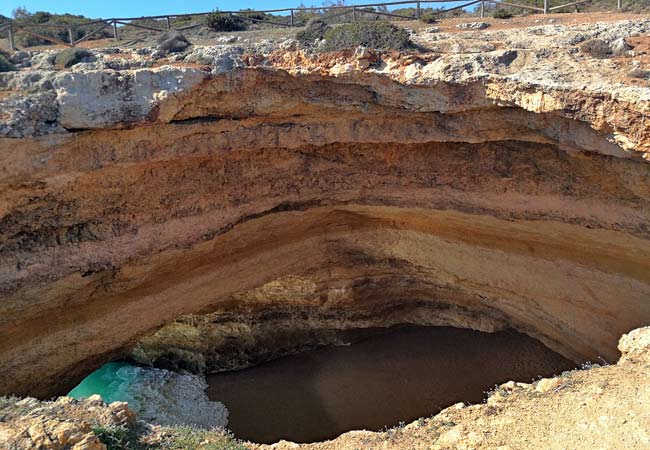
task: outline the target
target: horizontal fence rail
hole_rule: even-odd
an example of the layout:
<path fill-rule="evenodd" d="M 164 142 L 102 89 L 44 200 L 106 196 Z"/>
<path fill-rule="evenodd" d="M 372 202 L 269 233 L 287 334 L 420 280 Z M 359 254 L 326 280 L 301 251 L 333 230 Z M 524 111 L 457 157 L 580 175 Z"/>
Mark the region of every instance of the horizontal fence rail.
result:
<path fill-rule="evenodd" d="M 182 31 L 206 25 L 204 22 L 185 26 L 172 27 L 172 19 L 196 18 L 205 17 L 216 12 L 205 12 L 150 16 L 101 19 L 75 24 L 22 24 L 14 19 L 0 25 L 0 33 L 7 33 L 10 49 L 16 50 L 15 34 L 21 32 L 52 43 L 71 47 L 88 40 L 112 26 L 112 37 L 119 41 L 119 32 L 118 25 L 158 32 L 173 30 Z M 226 14 L 253 23 L 264 23 L 284 27 L 303 26 L 297 23 L 296 18 L 300 13 L 338 11 L 327 16 L 327 19 L 350 16 L 353 22 L 363 15 L 371 15 L 377 18 L 386 17 L 402 20 L 418 20 L 422 14 L 422 5 L 429 5 L 439 3 L 459 3 L 459 1 L 440 0 L 418 1 L 401 0 L 389 2 L 354 5 L 338 5 L 334 6 L 283 8 L 279 9 L 261 10 L 215 11 L 221 14 Z M 523 5 L 505 0 L 471 0 L 447 9 L 434 9 L 430 14 L 439 15 L 480 3 L 480 17 L 485 17 L 485 4 L 492 4 L 497 6 L 517 8 L 527 11 L 546 13 L 591 2 L 593 0 L 579 0 L 560 5 L 549 7 L 548 0 L 539 0 L 540 6 Z M 274 20 L 249 17 L 253 14 L 271 14 L 273 13 L 288 13 L 288 23 L 282 23 Z M 408 5 L 415 6 L 413 15 L 396 14 L 386 9 L 391 6 L 405 6 Z M 37 32 L 44 29 L 67 30 L 68 41 Z M 140 23 L 140 21 L 164 21 L 161 28 Z M 75 40 L 76 32 L 82 28 L 86 34 Z M 622 9 L 622 0 L 617 0 L 617 8 Z M 84 29 L 97 26 L 89 31 Z M 384 10 L 374 10 L 374 8 L 384 8 Z"/>

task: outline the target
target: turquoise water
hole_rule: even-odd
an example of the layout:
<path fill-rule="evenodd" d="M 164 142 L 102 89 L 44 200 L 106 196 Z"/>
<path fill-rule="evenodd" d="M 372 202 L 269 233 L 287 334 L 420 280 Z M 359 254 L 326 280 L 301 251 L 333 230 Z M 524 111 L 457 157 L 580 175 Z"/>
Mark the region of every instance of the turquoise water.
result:
<path fill-rule="evenodd" d="M 68 393 L 68 396 L 78 399 L 88 397 L 98 393 L 107 404 L 115 401 L 125 401 L 133 404 L 134 400 L 129 390 L 130 386 L 134 385 L 140 375 L 140 369 L 127 363 L 121 362 L 112 362 L 105 365 L 85 378 L 81 383 Z"/>
<path fill-rule="evenodd" d="M 97 394 L 107 403 L 118 401 L 128 402 L 129 408 L 137 414 L 138 418 L 148 422 L 163 425 L 172 425 L 181 424 L 209 428 L 226 426 L 228 413 L 223 404 L 209 401 L 205 391 L 207 385 L 203 379 L 196 376 L 179 374 L 162 369 L 135 366 L 122 362 L 113 362 L 105 365 L 88 376 L 67 395 L 78 399 Z"/>

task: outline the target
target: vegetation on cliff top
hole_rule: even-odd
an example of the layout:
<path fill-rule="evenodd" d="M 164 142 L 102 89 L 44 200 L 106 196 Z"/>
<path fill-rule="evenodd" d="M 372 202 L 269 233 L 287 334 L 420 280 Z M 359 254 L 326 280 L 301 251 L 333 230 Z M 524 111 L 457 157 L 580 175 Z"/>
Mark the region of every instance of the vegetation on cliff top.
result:
<path fill-rule="evenodd" d="M 336 51 L 354 48 L 360 46 L 380 50 L 403 50 L 413 46 L 409 34 L 405 29 L 398 27 L 387 21 L 365 22 L 357 22 L 331 27 L 319 19 L 311 19 L 305 28 L 296 34 L 296 38 L 302 47 L 311 48 L 323 51 Z"/>
<path fill-rule="evenodd" d="M 13 10 L 13 17 L 18 25 L 29 26 L 36 26 L 32 30 L 39 34 L 68 42 L 70 38 L 68 28 L 60 28 L 38 27 L 38 25 L 62 25 L 81 24 L 93 21 L 81 15 L 65 14 L 55 14 L 42 11 L 31 13 L 26 8 L 22 7 Z M 52 45 L 52 42 L 46 40 L 23 32 L 16 33 L 16 40 L 18 44 L 25 47 L 43 45 Z M 79 39 L 92 30 L 93 25 L 86 27 L 81 26 L 72 28 L 72 38 L 75 40 Z M 91 38 L 97 39 L 111 35 L 109 30 L 103 30 Z M 95 23 L 94 28 L 98 27 Z"/>
<path fill-rule="evenodd" d="M 248 29 L 246 22 L 242 19 L 236 16 L 215 11 L 215 12 L 206 17 L 206 25 L 211 29 L 215 31 L 222 32 L 242 31 Z"/>
<path fill-rule="evenodd" d="M 0 73 L 3 72 L 7 72 L 15 70 L 15 66 L 8 61 L 5 56 L 1 53 L 0 54 Z"/>
<path fill-rule="evenodd" d="M 241 444 L 229 433 L 221 430 L 207 430 L 185 426 L 164 427 L 156 436 L 145 436 L 132 429 L 121 426 L 113 427 L 96 427 L 92 430 L 102 443 L 110 450 L 246 450 L 246 447 Z"/>
<path fill-rule="evenodd" d="M 404 50 L 412 46 L 409 34 L 405 29 L 396 26 L 386 21 L 378 21 L 376 22 L 359 22 L 342 25 L 338 27 L 329 29 L 325 33 L 325 44 L 324 49 L 328 51 L 333 51 L 346 49 L 360 46 L 380 50 Z"/>

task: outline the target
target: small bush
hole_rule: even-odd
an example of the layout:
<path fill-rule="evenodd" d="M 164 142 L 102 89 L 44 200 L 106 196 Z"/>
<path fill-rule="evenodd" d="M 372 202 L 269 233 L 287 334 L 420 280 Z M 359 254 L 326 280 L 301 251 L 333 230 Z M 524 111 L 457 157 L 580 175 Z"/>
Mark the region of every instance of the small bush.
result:
<path fill-rule="evenodd" d="M 641 79 L 647 80 L 650 79 L 650 70 L 638 69 L 633 69 L 628 72 L 628 76 L 632 78 Z"/>
<path fill-rule="evenodd" d="M 106 445 L 107 450 L 147 450 L 154 448 L 141 442 L 140 437 L 136 432 L 125 427 L 96 427 L 92 430 L 102 444 Z"/>
<path fill-rule="evenodd" d="M 38 25 L 76 25 L 72 28 L 74 41 L 81 38 L 97 26 L 93 25 L 84 26 L 84 24 L 92 21 L 82 16 L 67 14 L 56 14 L 40 11 L 31 13 L 24 8 L 19 8 L 14 11 L 15 15 L 16 23 L 21 26 L 31 26 L 30 30 L 34 31 L 43 36 L 51 37 L 68 42 L 69 37 L 67 28 L 52 28 L 48 26 L 42 27 Z M 25 47 L 43 45 L 52 45 L 53 43 L 45 39 L 19 31 L 16 35 L 16 42 L 21 46 Z M 91 36 L 90 39 L 99 39 L 110 36 L 110 30 L 106 29 Z"/>
<path fill-rule="evenodd" d="M 438 18 L 435 14 L 429 13 L 422 15 L 419 20 L 424 23 L 428 24 L 432 24 L 438 22 Z"/>
<path fill-rule="evenodd" d="M 378 21 L 376 22 L 362 22 L 346 24 L 326 31 L 325 36 L 326 41 L 325 50 L 330 51 L 347 49 L 361 46 L 379 50 L 404 50 L 412 46 L 411 40 L 407 31 L 392 24 L 386 21 Z"/>
<path fill-rule="evenodd" d="M 165 54 L 181 52 L 191 45 L 187 38 L 181 33 L 177 31 L 173 30 L 163 34 L 158 40 L 159 44 L 157 48 L 160 53 Z"/>
<path fill-rule="evenodd" d="M 247 450 L 230 434 L 221 430 L 206 430 L 188 426 L 180 426 L 166 427 L 162 429 L 158 439 L 153 440 L 142 435 L 131 429 L 121 426 L 95 427 L 93 431 L 100 441 L 110 450 Z"/>
<path fill-rule="evenodd" d="M 70 67 L 92 56 L 90 52 L 86 50 L 75 48 L 69 48 L 58 53 L 55 58 L 55 65 L 61 68 L 65 67 L 66 68 Z"/>
<path fill-rule="evenodd" d="M 309 47 L 313 45 L 316 40 L 324 39 L 326 32 L 331 28 L 325 22 L 321 20 L 316 18 L 311 18 L 307 23 L 305 28 L 296 34 L 296 40 L 304 47 Z"/>
<path fill-rule="evenodd" d="M 605 41 L 601 39 L 593 39 L 586 42 L 581 45 L 580 49 L 582 52 L 595 58 L 606 58 L 612 55 L 612 51 L 610 45 Z"/>
<path fill-rule="evenodd" d="M 8 61 L 4 55 L 0 54 L 0 72 L 6 72 L 13 71 L 15 70 L 15 66 Z"/>
<path fill-rule="evenodd" d="M 239 12 L 246 17 L 256 21 L 261 21 L 269 19 L 265 13 L 261 13 L 256 11 L 252 9 L 240 9 Z"/>
<path fill-rule="evenodd" d="M 25 406 L 19 406 L 15 404 L 21 399 L 14 396 L 0 396 L 0 423 L 4 422 L 8 422 L 14 417 L 28 414 L 30 408 Z"/>
<path fill-rule="evenodd" d="M 513 15 L 509 10 L 505 9 L 496 9 L 492 14 L 493 19 L 494 18 L 501 19 L 509 19 L 513 17 Z"/>
<path fill-rule="evenodd" d="M 187 426 L 176 426 L 166 430 L 166 436 L 162 443 L 161 448 L 165 450 L 246 450 L 246 448 L 238 442 L 229 434 L 225 432 L 215 431 L 209 431 Z"/>
<path fill-rule="evenodd" d="M 215 12 L 207 16 L 206 23 L 208 27 L 215 31 L 222 32 L 243 31 L 247 29 L 247 25 L 245 21 L 238 17 L 227 14 Z"/>

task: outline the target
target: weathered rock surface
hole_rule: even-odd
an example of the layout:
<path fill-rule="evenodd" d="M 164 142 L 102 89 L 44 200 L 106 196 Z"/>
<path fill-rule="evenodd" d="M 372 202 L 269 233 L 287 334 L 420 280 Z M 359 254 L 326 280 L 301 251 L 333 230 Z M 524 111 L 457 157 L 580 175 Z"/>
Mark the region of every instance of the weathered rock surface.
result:
<path fill-rule="evenodd" d="M 0 398 L 0 447 L 4 449 L 19 450 L 106 450 L 105 446 L 91 429 L 96 426 L 107 427 L 133 427 L 136 423 L 136 417 L 126 403 L 116 402 L 106 406 L 99 398 L 91 398 L 80 401 L 67 397 L 61 397 L 55 401 L 40 402 L 32 398 Z"/>
<path fill-rule="evenodd" d="M 464 29 L 481 30 L 489 27 L 490 25 L 489 23 L 483 22 L 466 22 L 457 25 L 457 28 Z"/>
<path fill-rule="evenodd" d="M 515 327 L 576 361 L 618 358 L 618 336 L 650 321 L 650 174 L 647 120 L 650 90 L 625 80 L 621 60 L 591 58 L 581 54 L 575 45 L 588 38 L 625 37 L 650 30 L 650 20 L 604 23 L 589 31 L 580 27 L 542 26 L 523 32 L 471 31 L 456 37 L 426 33 L 419 41 L 440 47 L 423 54 L 378 54 L 362 50 L 320 56 L 282 49 L 265 55 L 246 53 L 236 47 L 198 48 L 155 63 L 145 52 L 98 53 L 95 63 L 80 63 L 63 72 L 50 69 L 47 57 L 34 55 L 32 68 L 2 76 L 0 167 L 0 392 L 48 396 L 66 391 L 103 362 L 130 353 L 139 341 L 135 356 L 155 363 L 165 347 L 179 366 L 198 371 L 221 369 L 233 341 L 251 340 L 251 353 L 240 360 L 255 363 L 255 346 L 274 328 L 280 336 L 302 336 L 309 343 L 310 326 L 332 337 L 349 328 L 411 323 L 463 326 L 487 331 Z M 474 33 L 489 33 L 493 50 L 474 55 Z M 34 99 L 33 115 L 19 101 L 31 87 L 48 100 Z M 192 55 L 215 63 L 181 62 Z"/>

